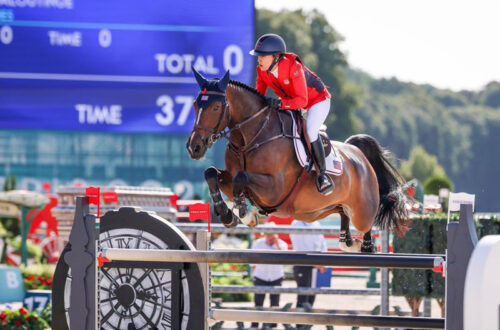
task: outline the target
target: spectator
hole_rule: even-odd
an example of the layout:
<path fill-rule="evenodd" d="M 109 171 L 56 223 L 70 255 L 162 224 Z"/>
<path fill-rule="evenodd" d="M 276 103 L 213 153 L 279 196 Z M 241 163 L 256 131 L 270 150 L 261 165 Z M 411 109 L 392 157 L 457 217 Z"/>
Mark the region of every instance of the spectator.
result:
<path fill-rule="evenodd" d="M 307 251 L 326 252 L 327 250 L 326 242 L 323 234 L 290 234 L 290 238 L 292 242 L 293 248 L 296 251 Z M 315 267 L 311 266 L 294 266 L 293 268 L 294 278 L 297 283 L 297 287 L 311 287 L 312 285 L 313 268 L 317 268 L 322 274 L 325 270 L 325 266 L 319 266 Z M 304 303 L 309 303 L 312 307 L 315 299 L 315 295 L 297 295 L 297 308 L 304 307 Z M 320 227 L 320 223 L 316 222 L 309 223 L 299 220 L 294 220 L 291 225 L 295 227 Z M 298 329 L 302 325 L 297 325 Z"/>
<path fill-rule="evenodd" d="M 252 265 L 252 274 L 254 285 L 259 286 L 281 286 L 284 275 L 283 265 L 254 264 L 256 265 Z M 265 234 L 263 238 L 258 239 L 253 242 L 252 247 L 253 250 L 288 250 L 288 246 L 283 240 L 279 239 L 277 234 Z M 265 294 L 255 294 L 254 297 L 256 307 L 262 307 L 265 299 Z M 270 307 L 279 306 L 280 294 L 270 294 Z M 258 328 L 258 323 L 254 321 L 251 325 L 252 328 Z M 276 327 L 276 324 L 270 324 L 269 327 Z M 273 226 L 273 223 L 269 223 L 265 226 Z"/>

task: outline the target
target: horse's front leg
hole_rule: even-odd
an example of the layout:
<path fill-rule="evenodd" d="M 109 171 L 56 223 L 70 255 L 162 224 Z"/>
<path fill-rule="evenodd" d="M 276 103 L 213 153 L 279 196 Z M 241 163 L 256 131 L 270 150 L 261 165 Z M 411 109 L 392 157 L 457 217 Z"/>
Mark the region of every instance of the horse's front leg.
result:
<path fill-rule="evenodd" d="M 226 227 L 230 228 L 235 227 L 238 223 L 238 219 L 234 216 L 232 212 L 227 206 L 222 197 L 220 189 L 228 196 L 231 196 L 232 186 L 232 179 L 230 173 L 226 170 L 220 170 L 214 167 L 210 167 L 205 170 L 205 178 L 208 185 L 211 197 L 213 202 L 215 213 L 219 216 L 221 221 Z"/>
<path fill-rule="evenodd" d="M 275 176 L 241 171 L 233 178 L 233 200 L 236 209 L 238 209 L 240 218 L 244 218 L 247 214 L 248 210 L 245 201 L 245 191 L 248 190 L 252 192 L 259 200 L 264 201 L 271 205 L 273 205 L 279 201 L 279 199 L 283 193 L 283 182 Z"/>

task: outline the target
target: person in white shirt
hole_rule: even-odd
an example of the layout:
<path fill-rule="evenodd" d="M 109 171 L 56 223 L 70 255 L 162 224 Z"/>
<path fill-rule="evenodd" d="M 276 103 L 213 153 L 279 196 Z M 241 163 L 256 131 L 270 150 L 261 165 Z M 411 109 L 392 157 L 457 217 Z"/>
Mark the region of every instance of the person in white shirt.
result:
<path fill-rule="evenodd" d="M 252 274 L 254 285 L 259 286 L 281 286 L 284 275 L 283 265 L 254 264 L 256 265 L 252 265 Z M 288 244 L 279 238 L 277 234 L 265 234 L 263 238 L 258 239 L 252 243 L 252 250 L 288 250 Z M 255 307 L 262 307 L 265 299 L 265 294 L 254 294 Z M 270 297 L 271 307 L 279 306 L 280 294 L 271 294 Z M 251 326 L 253 328 L 258 328 L 258 322 L 253 322 Z M 276 324 L 270 324 L 269 327 L 276 327 Z"/>
<path fill-rule="evenodd" d="M 293 250 L 298 251 L 310 251 L 325 252 L 327 251 L 327 247 L 324 235 L 320 234 L 289 234 L 290 238 L 292 242 Z M 314 267 L 310 266 L 293 266 L 294 277 L 298 287 L 311 287 L 312 281 L 313 268 L 317 268 L 322 274 L 325 270 L 325 267 L 321 266 Z M 297 307 L 303 307 L 303 303 L 309 303 L 312 307 L 315 299 L 315 295 L 297 295 Z M 309 223 L 299 220 L 294 220 L 291 225 L 297 227 L 320 227 L 320 223 L 316 222 Z"/>

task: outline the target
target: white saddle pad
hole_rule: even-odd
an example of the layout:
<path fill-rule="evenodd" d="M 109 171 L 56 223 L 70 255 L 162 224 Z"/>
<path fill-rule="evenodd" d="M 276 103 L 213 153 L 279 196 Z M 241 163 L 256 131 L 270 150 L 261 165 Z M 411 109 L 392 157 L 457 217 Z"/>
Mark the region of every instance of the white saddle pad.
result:
<path fill-rule="evenodd" d="M 332 144 L 332 150 L 325 160 L 326 166 L 326 173 L 334 175 L 341 175 L 343 172 L 343 162 L 337 149 Z M 297 158 L 299 163 L 303 168 L 309 165 L 309 159 L 307 158 L 305 149 L 297 130 L 297 125 L 294 117 L 292 115 L 293 121 L 293 134 L 296 138 L 294 140 L 295 149 Z M 315 169 L 314 164 L 312 169 Z"/>

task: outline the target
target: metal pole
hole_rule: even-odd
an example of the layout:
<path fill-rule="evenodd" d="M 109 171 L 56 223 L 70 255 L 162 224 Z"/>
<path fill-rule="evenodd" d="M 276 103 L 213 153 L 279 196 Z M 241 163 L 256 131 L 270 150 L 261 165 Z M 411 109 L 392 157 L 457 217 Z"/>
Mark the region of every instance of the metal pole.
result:
<path fill-rule="evenodd" d="M 223 321 L 232 321 L 251 322 L 256 320 L 267 323 L 302 324 L 334 325 L 341 326 L 350 326 L 404 328 L 431 329 L 444 329 L 444 319 L 440 318 L 406 317 L 375 316 L 339 314 L 291 312 L 273 312 L 251 311 L 228 309 L 211 309 L 213 319 Z"/>
<path fill-rule="evenodd" d="M 279 225 L 272 227 L 267 227 L 263 226 L 252 228 L 245 226 L 237 226 L 233 228 L 227 228 L 220 224 L 211 224 L 211 232 L 214 233 L 237 234 L 271 233 L 305 234 L 315 234 L 338 235 L 340 234 L 340 227 L 336 226 L 326 226 L 307 228 L 309 227 L 296 227 L 288 225 Z M 206 224 L 195 224 L 175 223 L 176 227 L 184 233 L 193 233 L 207 228 Z"/>
<path fill-rule="evenodd" d="M 210 266 L 206 263 L 198 263 L 203 283 L 203 286 L 205 294 L 205 298 L 204 319 L 207 320 L 204 324 L 204 330 L 208 330 L 210 321 L 209 321 L 211 298 L 211 281 Z M 206 251 L 210 249 L 210 233 L 205 230 L 200 230 L 196 232 L 196 249 L 199 250 Z"/>
<path fill-rule="evenodd" d="M 424 314 L 423 312 L 424 317 L 429 317 L 431 316 L 431 312 L 432 306 L 431 307 L 432 298 L 428 297 L 424 297 L 423 305 L 424 309 Z"/>
<path fill-rule="evenodd" d="M 151 262 L 157 261 L 166 262 L 198 263 L 202 262 L 205 263 L 270 264 L 293 265 L 320 266 L 381 267 L 430 269 L 442 265 L 444 261 L 442 257 L 415 257 L 392 255 L 377 255 L 363 254 L 355 255 L 327 254 L 308 252 L 283 253 L 280 251 L 270 252 L 264 251 L 230 250 L 197 251 L 175 250 L 120 249 L 114 248 L 102 248 L 103 256 L 111 260 Z"/>
<path fill-rule="evenodd" d="M 381 269 L 381 282 L 380 286 L 381 296 L 381 304 L 380 315 L 385 316 L 389 315 L 389 282 L 388 269 L 389 268 L 385 267 Z M 381 230 L 381 247 L 382 253 L 389 253 L 389 234 L 387 229 Z M 388 328 L 383 328 L 380 330 L 384 330 Z"/>
<path fill-rule="evenodd" d="M 320 288 L 298 287 L 287 287 L 265 286 L 251 286 L 229 285 L 217 285 L 212 287 L 212 293 L 247 293 L 268 294 L 266 293 L 275 294 L 294 294 L 309 295 L 326 294 L 330 295 L 334 294 L 341 295 L 380 295 L 380 290 L 376 289 L 342 289 Z"/>

